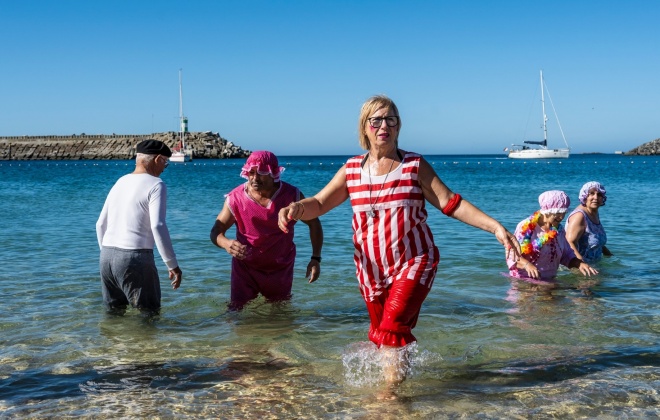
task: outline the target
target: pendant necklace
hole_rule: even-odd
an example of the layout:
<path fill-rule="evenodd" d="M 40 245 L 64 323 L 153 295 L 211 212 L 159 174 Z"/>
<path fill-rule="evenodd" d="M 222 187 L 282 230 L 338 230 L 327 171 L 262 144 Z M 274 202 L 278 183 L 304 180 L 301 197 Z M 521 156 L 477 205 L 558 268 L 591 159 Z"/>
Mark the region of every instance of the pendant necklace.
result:
<path fill-rule="evenodd" d="M 386 175 L 384 180 L 381 185 L 381 187 L 373 203 L 371 199 L 372 191 L 371 172 L 370 167 L 371 165 L 368 166 L 369 176 L 369 202 L 371 209 L 366 213 L 370 218 L 374 218 L 376 215 L 375 208 L 375 204 L 376 204 L 381 193 L 384 187 L 384 185 L 393 167 L 394 159 L 392 159 L 390 167 Z"/>

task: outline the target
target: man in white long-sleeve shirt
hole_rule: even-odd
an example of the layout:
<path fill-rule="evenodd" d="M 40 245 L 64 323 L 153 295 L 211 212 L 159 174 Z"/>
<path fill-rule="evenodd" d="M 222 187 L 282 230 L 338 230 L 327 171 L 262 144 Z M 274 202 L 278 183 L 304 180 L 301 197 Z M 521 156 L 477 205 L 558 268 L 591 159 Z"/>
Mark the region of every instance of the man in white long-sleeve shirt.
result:
<path fill-rule="evenodd" d="M 145 312 L 156 313 L 160 307 L 161 295 L 160 284 L 153 251 L 155 244 L 168 269 L 172 287 L 176 289 L 180 286 L 182 275 L 172 245 L 166 222 L 167 187 L 159 177 L 168 165 L 172 152 L 163 142 L 151 139 L 140 142 L 137 146 L 136 166 L 134 172 L 121 177 L 110 190 L 96 225 L 97 238 L 101 250 L 100 259 L 100 270 L 104 303 L 109 311 L 115 313 L 123 313 L 129 304 Z"/>

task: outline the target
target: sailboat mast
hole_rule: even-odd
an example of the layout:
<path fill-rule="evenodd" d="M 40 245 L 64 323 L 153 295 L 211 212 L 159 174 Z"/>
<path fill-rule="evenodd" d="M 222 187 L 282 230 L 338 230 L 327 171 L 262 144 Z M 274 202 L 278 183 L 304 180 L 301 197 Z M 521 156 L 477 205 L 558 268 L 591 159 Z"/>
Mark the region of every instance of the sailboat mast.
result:
<path fill-rule="evenodd" d="M 184 117 L 183 112 L 182 89 L 182 69 L 180 69 L 179 72 L 179 92 L 180 102 L 179 106 L 180 116 L 180 145 L 183 149 L 184 135 Z"/>
<path fill-rule="evenodd" d="M 540 70 L 541 95 L 542 108 L 543 124 L 544 148 L 547 147 L 547 118 L 545 110 L 544 91 L 544 83 L 542 70 Z"/>

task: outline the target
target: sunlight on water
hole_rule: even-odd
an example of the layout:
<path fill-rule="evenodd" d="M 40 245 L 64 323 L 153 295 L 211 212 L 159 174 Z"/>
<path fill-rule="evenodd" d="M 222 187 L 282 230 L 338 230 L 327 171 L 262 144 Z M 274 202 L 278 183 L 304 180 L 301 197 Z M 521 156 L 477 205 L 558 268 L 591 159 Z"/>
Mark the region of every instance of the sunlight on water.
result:
<path fill-rule="evenodd" d="M 399 368 L 397 374 L 399 378 L 412 378 L 415 374 L 426 366 L 443 360 L 441 356 L 430 352 L 426 350 L 420 351 L 416 341 L 402 348 L 395 350 L 395 362 L 386 352 L 379 350 L 372 342 L 358 342 L 348 346 L 341 357 L 344 368 L 344 376 L 346 384 L 352 387 L 372 387 L 386 383 L 387 378 L 385 372 L 393 364 L 397 364 Z"/>
<path fill-rule="evenodd" d="M 608 202 L 601 215 L 614 256 L 598 263 L 599 275 L 588 279 L 571 270 L 562 270 L 553 284 L 514 281 L 499 274 L 506 270 L 500 246 L 490 234 L 470 228 L 430 208 L 428 221 L 440 250 L 441 260 L 433 288 L 424 303 L 414 334 L 420 341 L 393 353 L 380 351 L 367 340 L 369 318 L 355 278 L 350 206 L 347 202 L 323 217 L 324 239 L 322 273 L 318 281 L 309 285 L 303 274 L 311 252 L 307 227 L 301 224 L 296 229 L 297 258 L 292 302 L 273 305 L 258 298 L 241 312 L 227 312 L 231 265 L 229 254 L 210 244 L 208 234 L 227 192 L 241 181 L 238 162 L 213 161 L 170 167 L 163 177 L 168 186 L 168 224 L 184 275 L 181 289 L 172 291 L 163 275 L 163 307 L 158 317 L 145 318 L 133 309 L 120 318 L 103 313 L 94 225 L 110 185 L 131 168 L 126 162 L 0 163 L 0 243 L 6 268 L 0 274 L 4 297 L 0 302 L 0 418 L 485 418 L 659 418 L 660 408 L 660 244 L 653 226 L 640 225 L 639 212 L 630 211 L 633 202 L 658 213 L 660 165 L 642 158 L 601 156 L 528 164 L 487 157 L 433 156 L 428 159 L 447 185 L 512 229 L 536 208 L 538 194 L 545 189 L 565 189 L 574 199 L 582 183 L 595 177 L 608 187 Z M 342 157 L 287 157 L 286 181 L 299 186 L 306 196 L 317 193 L 346 159 Z M 391 376 L 405 377 L 391 401 L 378 398 Z"/>

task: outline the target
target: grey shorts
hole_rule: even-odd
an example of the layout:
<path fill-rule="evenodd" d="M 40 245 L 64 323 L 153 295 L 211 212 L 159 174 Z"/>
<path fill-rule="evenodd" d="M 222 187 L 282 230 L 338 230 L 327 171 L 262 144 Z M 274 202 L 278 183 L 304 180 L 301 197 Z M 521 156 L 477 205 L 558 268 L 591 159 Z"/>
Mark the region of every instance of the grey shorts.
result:
<path fill-rule="evenodd" d="M 136 250 L 129 250 L 112 247 L 102 247 L 100 258 L 100 271 L 102 283 L 102 290 L 104 303 L 108 309 L 112 311 L 126 309 L 128 304 L 141 310 L 156 311 L 160 308 L 161 296 L 160 284 L 153 251 L 148 249 Z"/>

